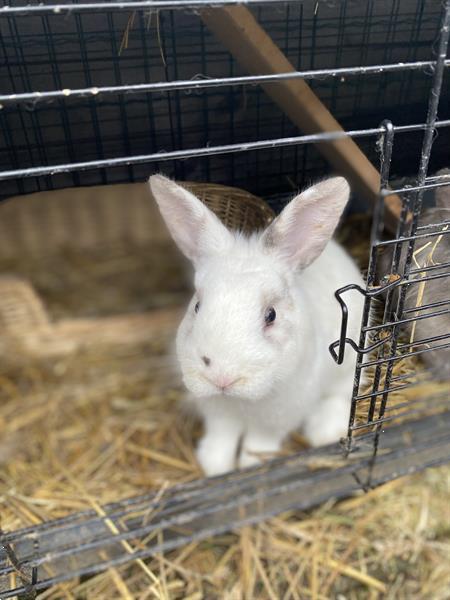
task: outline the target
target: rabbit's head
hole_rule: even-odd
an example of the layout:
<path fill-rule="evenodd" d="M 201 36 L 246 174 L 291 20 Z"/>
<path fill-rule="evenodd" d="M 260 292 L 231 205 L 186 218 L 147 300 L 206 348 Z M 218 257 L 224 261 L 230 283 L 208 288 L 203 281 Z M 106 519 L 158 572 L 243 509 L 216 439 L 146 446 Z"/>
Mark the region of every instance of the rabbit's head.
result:
<path fill-rule="evenodd" d="M 272 393 L 293 372 L 302 356 L 308 353 L 311 341 L 301 334 L 311 329 L 307 319 L 310 309 L 302 299 L 299 272 L 307 267 L 319 256 L 331 237 L 349 197 L 349 187 L 345 179 L 338 177 L 326 180 L 310 188 L 293 199 L 265 231 L 249 236 L 229 231 L 211 211 L 194 195 L 172 181 L 160 175 L 150 177 L 151 190 L 171 234 L 181 250 L 195 267 L 195 292 L 177 334 L 177 351 L 185 384 L 196 397 L 218 395 L 235 396 L 256 400 Z"/>

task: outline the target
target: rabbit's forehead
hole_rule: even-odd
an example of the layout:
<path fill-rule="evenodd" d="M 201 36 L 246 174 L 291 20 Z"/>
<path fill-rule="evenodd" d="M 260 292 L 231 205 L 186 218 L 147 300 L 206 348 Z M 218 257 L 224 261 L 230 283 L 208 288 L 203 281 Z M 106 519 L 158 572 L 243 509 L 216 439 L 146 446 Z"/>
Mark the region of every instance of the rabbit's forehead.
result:
<path fill-rule="evenodd" d="M 241 266 L 231 264 L 227 266 L 222 263 L 220 267 L 212 264 L 196 276 L 196 288 L 205 298 L 215 296 L 220 298 L 227 297 L 231 299 L 234 297 L 240 300 L 247 298 L 252 300 L 259 299 L 269 301 L 275 297 L 286 294 L 288 284 L 283 274 L 261 268 L 257 264 L 253 267 L 249 265 Z"/>

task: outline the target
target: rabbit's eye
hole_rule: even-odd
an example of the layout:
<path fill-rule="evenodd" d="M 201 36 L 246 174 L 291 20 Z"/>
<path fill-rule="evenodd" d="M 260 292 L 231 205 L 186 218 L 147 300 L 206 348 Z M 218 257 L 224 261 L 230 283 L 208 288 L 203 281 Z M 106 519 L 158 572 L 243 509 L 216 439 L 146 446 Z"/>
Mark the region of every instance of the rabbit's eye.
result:
<path fill-rule="evenodd" d="M 195 305 L 194 309 L 195 313 L 198 313 L 200 307 L 200 303 L 198 300 L 197 303 Z"/>
<path fill-rule="evenodd" d="M 264 317 L 266 325 L 270 325 L 271 324 L 275 321 L 276 317 L 276 312 L 274 308 L 270 307 L 266 309 Z"/>

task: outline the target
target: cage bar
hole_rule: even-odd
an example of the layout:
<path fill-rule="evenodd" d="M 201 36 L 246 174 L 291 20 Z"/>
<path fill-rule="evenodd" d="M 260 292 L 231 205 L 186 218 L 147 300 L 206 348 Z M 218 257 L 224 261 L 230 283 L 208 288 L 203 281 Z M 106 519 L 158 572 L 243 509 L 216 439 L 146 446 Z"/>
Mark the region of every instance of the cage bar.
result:
<path fill-rule="evenodd" d="M 377 49 L 384 57 L 374 65 L 344 66 L 347 3 L 340 0 L 333 27 L 340 42 L 334 68 L 324 68 L 319 49 L 319 17 L 315 10 L 305 26 L 306 3 L 290 3 L 283 0 L 138 1 L 44 4 L 0 7 L 0 24 L 6 28 L 1 43 L 13 92 L 0 95 L 1 130 L 9 148 L 0 180 L 15 182 L 24 193 L 28 179 L 44 190 L 53 188 L 58 175 L 70 174 L 75 185 L 84 184 L 83 171 L 99 172 L 105 184 L 114 168 L 125 167 L 123 178 L 134 181 L 138 166 L 171 162 L 176 173 L 187 174 L 190 159 L 206 158 L 201 170 L 210 177 L 226 172 L 232 184 L 237 178 L 237 158 L 259 150 L 278 151 L 276 162 L 280 169 L 290 147 L 295 165 L 309 169 L 308 145 L 349 136 L 377 147 L 381 166 L 381 187 L 373 219 L 366 289 L 350 284 L 335 293 L 342 310 L 341 338 L 329 347 L 336 362 L 342 362 L 347 352 L 356 353 L 355 379 L 347 438 L 336 444 L 271 462 L 259 468 L 174 487 L 161 493 L 126 499 L 104 508 L 106 517 L 88 510 L 38 526 L 0 534 L 0 598 L 32 593 L 68 579 L 88 575 L 250 523 L 254 523 L 287 509 L 306 509 L 332 497 L 341 498 L 361 489 L 365 490 L 396 477 L 450 460 L 450 421 L 448 387 L 432 394 L 420 393 L 421 386 L 436 379 L 432 367 L 420 373 L 393 374 L 394 364 L 419 356 L 423 358 L 450 350 L 450 330 L 413 337 L 404 334 L 407 325 L 430 323 L 449 314 L 450 297 L 435 299 L 411 308 L 406 303 L 408 292 L 430 283 L 450 281 L 450 261 L 415 266 L 414 254 L 417 244 L 449 239 L 450 220 L 437 218 L 437 222 L 421 224 L 426 194 L 450 185 L 450 175 L 427 175 L 436 132 L 446 133 L 450 125 L 442 86 L 445 69 L 450 66 L 447 53 L 450 25 L 450 0 L 445 1 L 434 60 L 422 60 L 418 42 L 428 19 L 417 19 L 410 31 L 408 60 L 396 62 L 394 4 L 385 30 L 386 46 Z M 293 38 L 291 21 L 298 26 L 297 71 L 272 75 L 235 75 L 235 63 L 211 42 L 203 25 L 194 24 L 201 37 L 201 73 L 190 78 L 176 60 L 182 44 L 175 34 L 178 15 L 186 13 L 193 20 L 199 8 L 241 4 L 258 6 L 258 18 L 271 24 L 288 52 Z M 311 81 L 311 85 L 332 84 L 328 100 L 337 112 L 341 102 L 351 102 L 355 109 L 342 132 L 298 136 L 282 115 L 278 138 L 262 120 L 267 103 L 257 85 L 297 78 Z M 386 119 L 378 126 L 368 126 L 364 121 L 352 122 L 363 104 L 363 83 L 377 76 L 386 83 L 390 74 L 399 76 L 399 98 L 410 94 L 416 76 L 427 76 L 428 108 L 426 118 L 409 123 Z M 146 49 L 142 67 L 144 75 L 136 82 L 124 83 L 115 21 L 138 10 L 140 44 Z M 69 16 L 80 46 L 80 71 L 84 83 L 70 88 L 64 85 L 66 74 L 73 75 L 70 56 L 59 60 L 53 25 L 61 15 Z M 102 32 L 112 58 L 113 84 L 94 85 L 102 70 L 95 72 L 85 16 L 105 12 Z M 392 175 L 404 135 L 424 135 L 415 180 L 394 183 Z M 36 92 L 27 65 L 28 54 L 20 47 L 21 36 L 29 37 L 52 61 L 51 84 Z M 44 113 L 56 107 L 61 115 L 62 143 L 66 152 L 56 165 L 45 140 Z M 81 110 L 92 126 L 95 150 L 80 161 L 71 111 Z M 344 295 L 352 290 L 364 295 L 364 312 L 358 341 L 347 338 L 348 310 Z M 385 199 L 395 192 L 404 202 L 395 237 L 384 239 Z M 145 15 L 163 9 L 174 11 L 162 16 L 158 26 L 160 65 L 150 61 L 151 42 L 145 34 Z M 137 101 L 144 103 L 150 138 L 135 146 L 129 112 Z M 185 129 L 183 108 L 192 104 L 190 115 L 200 116 L 203 139 L 190 149 L 190 132 Z M 249 98 L 254 102 L 256 121 L 240 135 L 239 115 Z M 367 2 L 363 31 L 364 55 L 367 60 L 375 2 Z M 377 269 L 382 251 L 393 250 L 389 270 L 381 281 Z M 311 36 L 310 68 L 301 70 L 302 44 L 307 33 Z M 210 107 L 225 118 L 221 130 L 226 143 L 218 143 Z M 43 32 L 38 44 L 26 29 L 27 18 L 37 19 Z M 119 119 L 120 155 L 105 131 Z M 217 76 L 208 76 L 207 51 L 217 53 Z M 397 393 L 412 387 L 418 389 L 418 398 L 396 402 Z M 216 171 L 209 158 L 230 156 L 226 169 Z M 354 91 L 347 98 L 339 86 L 349 76 Z M 372 310 L 384 299 L 381 321 L 372 322 Z M 260 176 L 266 168 L 256 152 L 254 172 Z M 286 12 L 265 16 L 264 7 L 277 5 Z M 116 111 L 110 121 L 101 116 L 103 109 Z M 21 131 L 24 137 L 17 149 L 12 140 Z M 11 589 L 10 577 L 14 572 L 21 582 Z M 157 118 L 166 120 L 166 129 L 157 131 Z M 378 102 L 387 95 L 386 89 L 376 91 Z M 198 93 L 202 111 L 190 100 Z M 20 71 L 19 83 L 12 74 L 14 68 Z M 133 551 L 125 550 L 124 542 L 132 543 Z M 438 120 L 438 106 L 444 111 Z"/>

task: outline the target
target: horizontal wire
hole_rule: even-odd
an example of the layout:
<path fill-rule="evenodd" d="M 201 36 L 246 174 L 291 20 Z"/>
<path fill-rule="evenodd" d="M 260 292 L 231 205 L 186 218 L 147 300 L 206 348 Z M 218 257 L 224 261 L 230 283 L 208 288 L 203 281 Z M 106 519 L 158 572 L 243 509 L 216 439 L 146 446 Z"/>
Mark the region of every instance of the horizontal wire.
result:
<path fill-rule="evenodd" d="M 414 407 L 418 404 L 421 404 L 427 401 L 422 398 L 415 398 L 417 399 L 407 400 L 396 404 L 385 406 L 385 413 L 392 412 L 396 410 L 408 408 L 412 408 L 416 410 Z M 435 402 L 440 402 L 443 398 L 442 394 L 434 398 Z M 409 414 L 409 411 L 402 410 L 401 416 L 405 416 Z M 399 415 L 394 415 L 390 418 L 394 418 Z M 383 391 L 379 393 L 383 395 Z M 371 423 L 369 420 L 367 423 Z"/>
<path fill-rule="evenodd" d="M 415 385 L 422 384 L 422 382 L 413 381 L 397 386 L 391 387 L 385 390 L 384 389 L 374 392 L 358 395 L 353 398 L 353 400 L 358 402 L 367 399 L 379 396 L 387 393 L 391 393 L 414 386 Z M 409 377 L 412 377 L 412 374 L 409 374 Z M 388 408 L 386 406 L 386 411 Z"/>
<path fill-rule="evenodd" d="M 419 350 L 389 357 L 379 359 L 372 361 L 366 362 L 356 366 L 356 368 L 360 370 L 369 367 L 388 363 L 393 362 L 414 356 L 420 355 L 428 352 L 442 350 L 450 347 L 450 343 L 449 343 L 438 346 L 436 346 Z"/>
<path fill-rule="evenodd" d="M 408 314 L 412 312 L 417 312 L 428 309 L 432 308 L 436 308 L 441 306 L 450 305 L 450 299 L 446 300 L 445 300 L 415 307 L 403 310 L 403 314 Z"/>
<path fill-rule="evenodd" d="M 412 376 L 416 377 L 420 377 L 420 383 L 425 384 L 431 382 L 435 380 L 435 373 L 432 369 L 421 367 L 420 370 L 416 370 L 401 374 L 402 375 L 393 376 L 390 378 L 390 382 L 396 382 L 411 378 Z"/>
<path fill-rule="evenodd" d="M 385 240 L 377 242 L 373 246 L 378 248 L 379 247 L 389 246 L 394 244 L 398 244 L 420 239 L 426 239 L 442 235 L 450 235 L 450 227 L 449 229 L 438 231 L 432 231 L 428 233 L 418 234 L 410 236 L 399 237 L 389 240 Z"/>
<path fill-rule="evenodd" d="M 443 263 L 439 263 L 422 267 L 418 267 L 410 270 L 408 275 L 419 274 L 425 272 L 435 271 L 440 269 L 449 268 L 450 266 L 450 261 Z"/>
<path fill-rule="evenodd" d="M 423 282 L 431 281 L 446 278 L 450 278 L 450 271 L 448 272 L 440 273 L 436 274 L 428 275 L 424 277 L 420 277 L 409 280 L 405 280 L 401 281 L 398 285 L 400 286 L 409 285 L 419 284 Z M 420 236 L 416 236 L 414 239 L 420 238 Z M 449 232 L 450 235 L 450 229 Z"/>
<path fill-rule="evenodd" d="M 172 160 L 182 160 L 190 158 L 244 152 L 255 150 L 306 144 L 310 143 L 332 141 L 348 138 L 368 137 L 379 134 L 386 130 L 382 127 L 368 129 L 330 132 L 315 134 L 250 142 L 199 148 L 195 149 L 171 151 L 163 151 L 150 154 L 62 164 L 50 166 L 19 169 L 0 172 L 0 181 L 22 177 L 33 177 L 93 169 L 98 168 L 114 167 Z M 398 126 L 394 127 L 395 132 L 411 132 L 426 129 L 426 123 Z M 450 127 L 450 119 L 436 122 L 435 128 Z M 377 245 L 383 245 L 382 241 Z"/>
<path fill-rule="evenodd" d="M 371 326 L 367 326 L 362 328 L 362 332 L 368 332 L 373 331 L 382 330 L 389 327 L 406 324 L 411 322 L 415 322 L 429 318 L 450 314 L 450 308 L 445 310 L 437 311 L 433 313 L 428 313 L 423 315 L 419 315 L 415 317 L 411 317 L 403 319 L 400 319 L 396 321 L 392 321 Z"/>
<path fill-rule="evenodd" d="M 71 98 L 89 96 L 97 97 L 103 94 L 121 94 L 144 93 L 166 92 L 178 90 L 196 90 L 204 88 L 268 83 L 296 79 L 308 79 L 349 76 L 356 75 L 369 75 L 390 72 L 417 70 L 434 67 L 434 61 L 416 61 L 418 62 L 389 64 L 346 68 L 308 70 L 266 75 L 228 77 L 220 78 L 196 78 L 167 82 L 146 83 L 115 86 L 93 86 L 85 88 L 73 89 L 68 88 L 59 90 L 0 95 L 0 104 L 31 102 L 35 103 L 60 98 Z M 446 67 L 450 67 L 450 59 L 445 62 Z"/>
<path fill-rule="evenodd" d="M 414 370 L 395 377 L 391 377 L 391 382 L 401 381 L 407 379 L 412 376 L 417 377 L 421 384 L 427 384 L 432 383 L 437 381 L 440 382 L 442 381 L 441 376 L 441 370 L 439 366 L 435 366 L 433 367 L 421 365 L 419 368 Z"/>
<path fill-rule="evenodd" d="M 103 2 L 81 3 L 77 4 L 71 3 L 27 5 L 18 7 L 8 6 L 4 6 L 0 8 L 0 16 L 5 15 L 15 15 L 38 14 L 70 12 L 80 12 L 96 10 L 111 10 L 144 9 L 158 10 L 163 9 L 198 9 L 210 7 L 218 7 L 240 5 L 285 4 L 292 2 L 298 2 L 298 0 L 133 0 L 130 1 L 124 0 L 114 2 L 108 1 Z"/>
<path fill-rule="evenodd" d="M 450 226 L 450 220 L 446 220 L 438 223 L 433 223 L 425 225 L 421 225 L 417 227 L 416 231 L 421 231 L 431 229 L 448 225 Z M 422 188 L 420 189 L 430 189 L 426 187 Z M 443 186 L 442 185 L 441 183 L 439 187 Z M 450 181 L 449 184 L 450 186 Z M 434 186 L 437 187 L 439 186 Z"/>
<path fill-rule="evenodd" d="M 349 428 L 353 431 L 356 431 L 379 425 L 390 422 L 397 419 L 404 418 L 407 416 L 416 416 L 422 414 L 425 408 L 420 408 L 414 410 L 402 412 L 397 415 L 389 415 L 385 417 L 376 419 L 355 425 Z"/>
<path fill-rule="evenodd" d="M 425 180 L 427 182 L 438 182 L 442 180 L 442 179 L 450 181 L 450 171 L 447 169 L 444 170 L 447 172 L 443 173 L 441 170 L 441 173 L 427 176 Z"/>
<path fill-rule="evenodd" d="M 349 428 L 353 431 L 359 430 L 389 422 L 394 420 L 411 416 L 422 415 L 425 409 L 440 407 L 442 400 L 447 401 L 448 397 L 448 394 L 439 394 L 432 397 L 414 399 L 407 403 L 400 403 L 404 407 L 413 407 L 412 410 L 403 411 L 396 415 L 390 415 L 382 418 L 378 418 L 374 420 L 354 425 Z M 422 408 L 413 408 L 418 404 L 422 404 L 426 405 Z M 389 410 L 395 410 L 395 406 L 391 406 Z M 448 402 L 445 402 L 442 406 L 446 406 Z"/>
<path fill-rule="evenodd" d="M 376 391 L 355 396 L 352 401 L 358 402 L 367 399 L 398 391 L 431 383 L 433 380 L 432 374 L 427 378 L 425 377 L 413 380 L 401 385 L 389 387 L 388 389 L 380 388 Z M 401 376 L 390 379 L 390 383 L 407 379 L 417 376 L 416 373 L 410 372 Z M 398 407 L 398 405 L 387 405 L 385 409 L 387 411 L 392 410 Z M 449 334 L 444 337 L 450 337 L 450 334 Z M 400 346 L 396 347 L 400 349 Z"/>
<path fill-rule="evenodd" d="M 385 197 L 390 195 L 418 191 L 422 190 L 433 189 L 450 185 L 450 181 L 446 179 L 444 181 L 440 182 L 433 183 L 415 186 L 413 185 L 407 185 L 402 188 L 390 189 L 385 189 L 381 191 L 381 195 Z"/>
<path fill-rule="evenodd" d="M 413 371 L 415 372 L 407 372 L 400 375 L 390 377 L 390 383 L 400 381 L 411 378 L 412 376 L 417 377 L 417 371 Z M 419 372 L 421 378 L 420 382 L 425 383 L 432 379 L 431 374 L 426 370 L 422 371 L 421 369 Z"/>
<path fill-rule="evenodd" d="M 446 333 L 433 336 L 429 338 L 425 338 L 408 343 L 399 344 L 397 347 L 398 350 L 405 349 L 413 347 L 420 345 L 429 344 L 446 339 L 450 338 L 450 332 L 446 332 Z"/>

